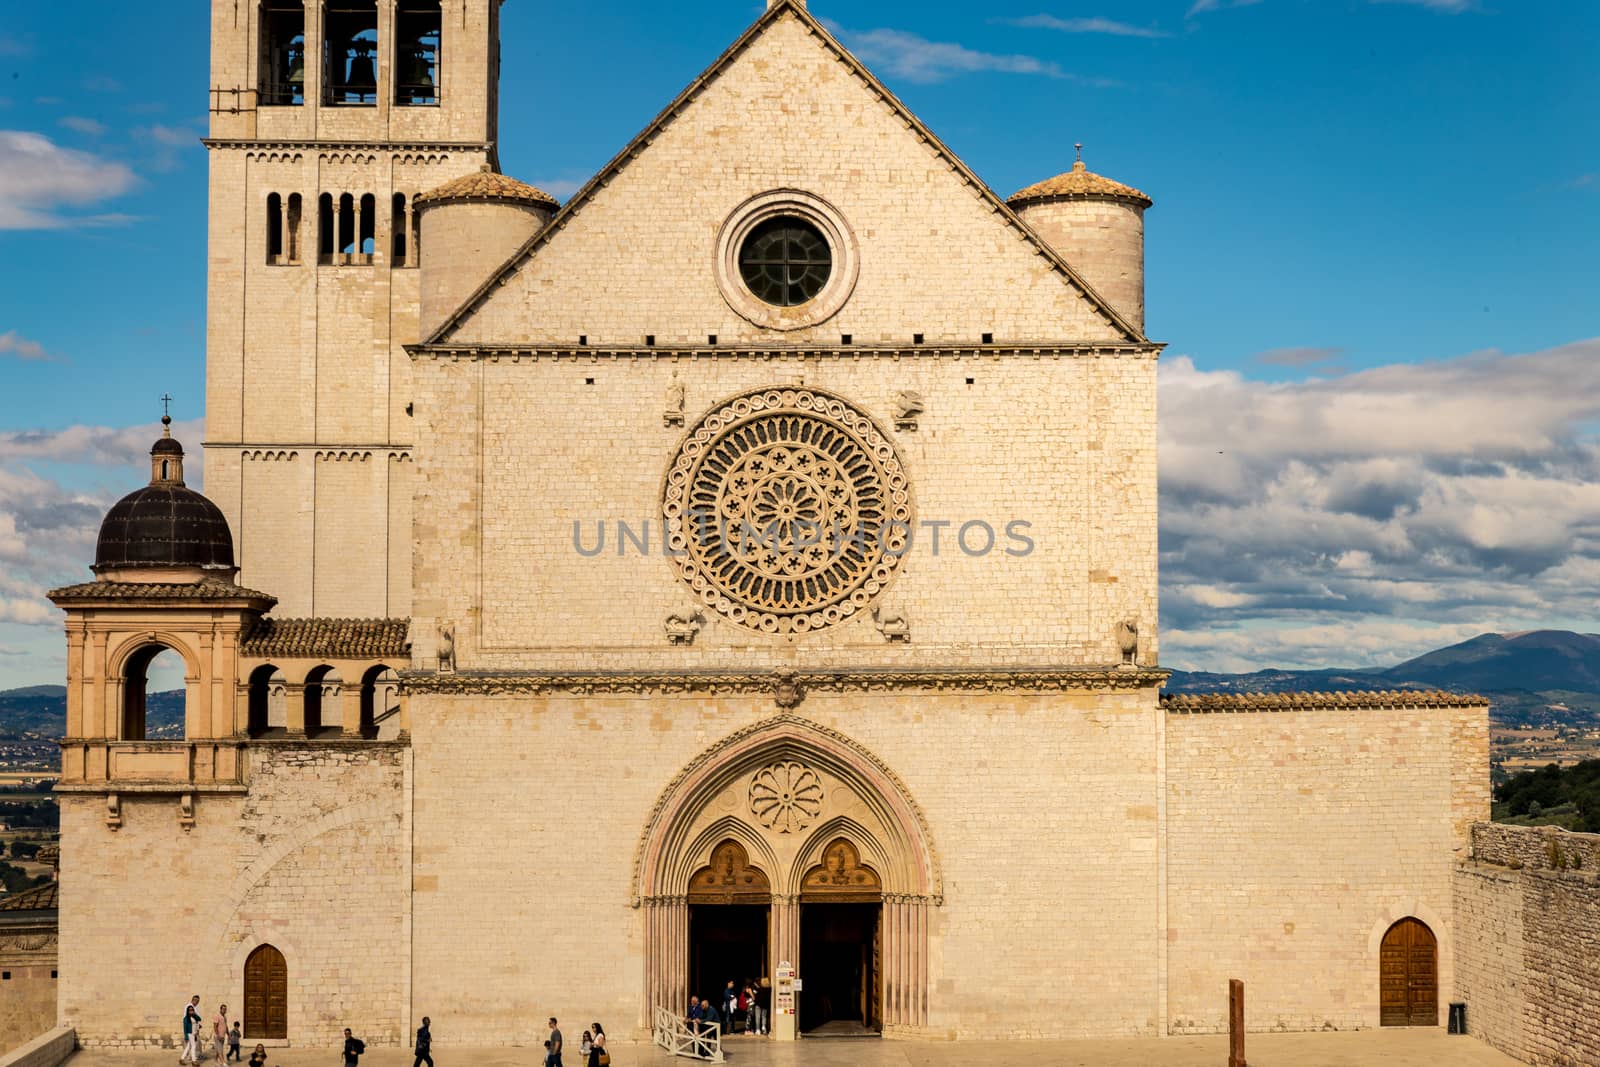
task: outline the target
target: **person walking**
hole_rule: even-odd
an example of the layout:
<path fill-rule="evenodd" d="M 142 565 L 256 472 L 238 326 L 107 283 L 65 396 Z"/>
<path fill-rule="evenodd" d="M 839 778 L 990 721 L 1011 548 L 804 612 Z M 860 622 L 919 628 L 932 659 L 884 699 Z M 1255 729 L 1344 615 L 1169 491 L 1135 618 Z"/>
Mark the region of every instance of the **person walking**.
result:
<path fill-rule="evenodd" d="M 199 1011 L 199 996 L 195 995 L 185 1007 L 183 1020 L 184 1050 L 178 1063 L 199 1064 L 198 1037 L 202 1021 Z"/>
<path fill-rule="evenodd" d="M 563 1067 L 562 1058 L 562 1049 L 563 1041 L 556 1017 L 550 1017 L 548 1021 L 550 1032 L 550 1046 L 546 1063 L 547 1067 Z"/>
<path fill-rule="evenodd" d="M 228 1036 L 228 1046 L 227 1061 L 240 1062 L 242 1058 L 242 1034 L 240 1021 L 235 1020 Z"/>
<path fill-rule="evenodd" d="M 585 1067 L 610 1067 L 610 1055 L 606 1048 L 606 1035 L 600 1023 L 594 1022 L 591 1027 L 592 1035 L 592 1046 Z"/>
<path fill-rule="evenodd" d="M 431 1023 L 429 1017 L 423 1016 L 422 1024 L 417 1031 L 414 1051 L 415 1055 L 414 1067 L 418 1067 L 425 1062 L 430 1067 L 434 1067 L 434 1062 L 431 1057 Z"/>
<path fill-rule="evenodd" d="M 227 1004 L 221 1004 L 212 1024 L 212 1035 L 214 1056 L 219 1063 L 225 1060 L 230 1026 L 227 1016 Z"/>
<path fill-rule="evenodd" d="M 359 1058 L 365 1051 L 364 1042 L 354 1037 L 350 1028 L 344 1028 L 343 1060 L 346 1067 L 359 1067 Z"/>

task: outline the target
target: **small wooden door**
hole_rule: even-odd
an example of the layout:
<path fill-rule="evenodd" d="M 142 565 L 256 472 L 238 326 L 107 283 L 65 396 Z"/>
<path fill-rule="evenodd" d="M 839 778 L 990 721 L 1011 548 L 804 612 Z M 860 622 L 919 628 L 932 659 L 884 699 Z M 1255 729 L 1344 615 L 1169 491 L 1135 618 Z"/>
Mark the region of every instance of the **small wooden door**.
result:
<path fill-rule="evenodd" d="M 284 956 L 272 945 L 262 945 L 252 952 L 245 965 L 244 1036 L 246 1040 L 283 1039 L 288 1038 L 287 1015 L 287 968 Z"/>
<path fill-rule="evenodd" d="M 1394 924 L 1386 933 L 1382 941 L 1380 965 L 1380 1015 L 1382 1026 L 1438 1026 L 1437 974 L 1437 942 L 1431 930 L 1417 918 L 1405 918 Z"/>

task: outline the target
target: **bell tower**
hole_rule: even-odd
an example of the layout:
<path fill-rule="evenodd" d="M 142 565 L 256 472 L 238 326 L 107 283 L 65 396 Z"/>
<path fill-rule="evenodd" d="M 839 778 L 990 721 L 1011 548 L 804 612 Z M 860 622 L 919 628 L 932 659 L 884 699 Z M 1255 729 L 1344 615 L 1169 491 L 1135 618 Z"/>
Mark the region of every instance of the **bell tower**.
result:
<path fill-rule="evenodd" d="M 496 164 L 499 0 L 212 0 L 208 245 L 206 489 L 237 533 L 240 579 L 275 594 L 286 616 L 401 617 L 410 613 L 412 427 L 409 360 L 402 347 L 418 339 L 420 232 L 414 202 L 419 193 Z"/>

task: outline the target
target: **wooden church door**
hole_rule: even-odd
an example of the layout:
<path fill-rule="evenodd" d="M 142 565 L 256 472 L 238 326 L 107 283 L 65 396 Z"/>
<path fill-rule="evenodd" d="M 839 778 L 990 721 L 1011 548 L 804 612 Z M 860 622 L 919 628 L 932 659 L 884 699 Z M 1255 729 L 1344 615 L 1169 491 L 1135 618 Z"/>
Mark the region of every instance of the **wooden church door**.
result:
<path fill-rule="evenodd" d="M 287 1015 L 287 967 L 283 954 L 271 945 L 261 945 L 248 957 L 245 968 L 244 1036 L 247 1040 L 284 1039 L 288 1038 Z"/>
<path fill-rule="evenodd" d="M 1380 958 L 1380 1021 L 1383 1026 L 1438 1026 L 1437 978 L 1437 946 L 1435 936 L 1424 923 L 1414 918 L 1406 918 L 1394 924 L 1383 937 Z"/>

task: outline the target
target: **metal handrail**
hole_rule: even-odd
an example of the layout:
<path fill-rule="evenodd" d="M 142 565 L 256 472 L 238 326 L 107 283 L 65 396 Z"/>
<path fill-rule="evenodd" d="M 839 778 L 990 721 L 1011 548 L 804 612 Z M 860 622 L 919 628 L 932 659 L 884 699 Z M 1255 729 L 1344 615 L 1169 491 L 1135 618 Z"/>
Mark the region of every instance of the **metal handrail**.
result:
<path fill-rule="evenodd" d="M 658 1006 L 655 1013 L 654 1044 L 673 1055 L 702 1060 L 714 1063 L 725 1062 L 721 1046 L 721 1023 L 699 1024 L 692 1028 L 688 1021 Z"/>

